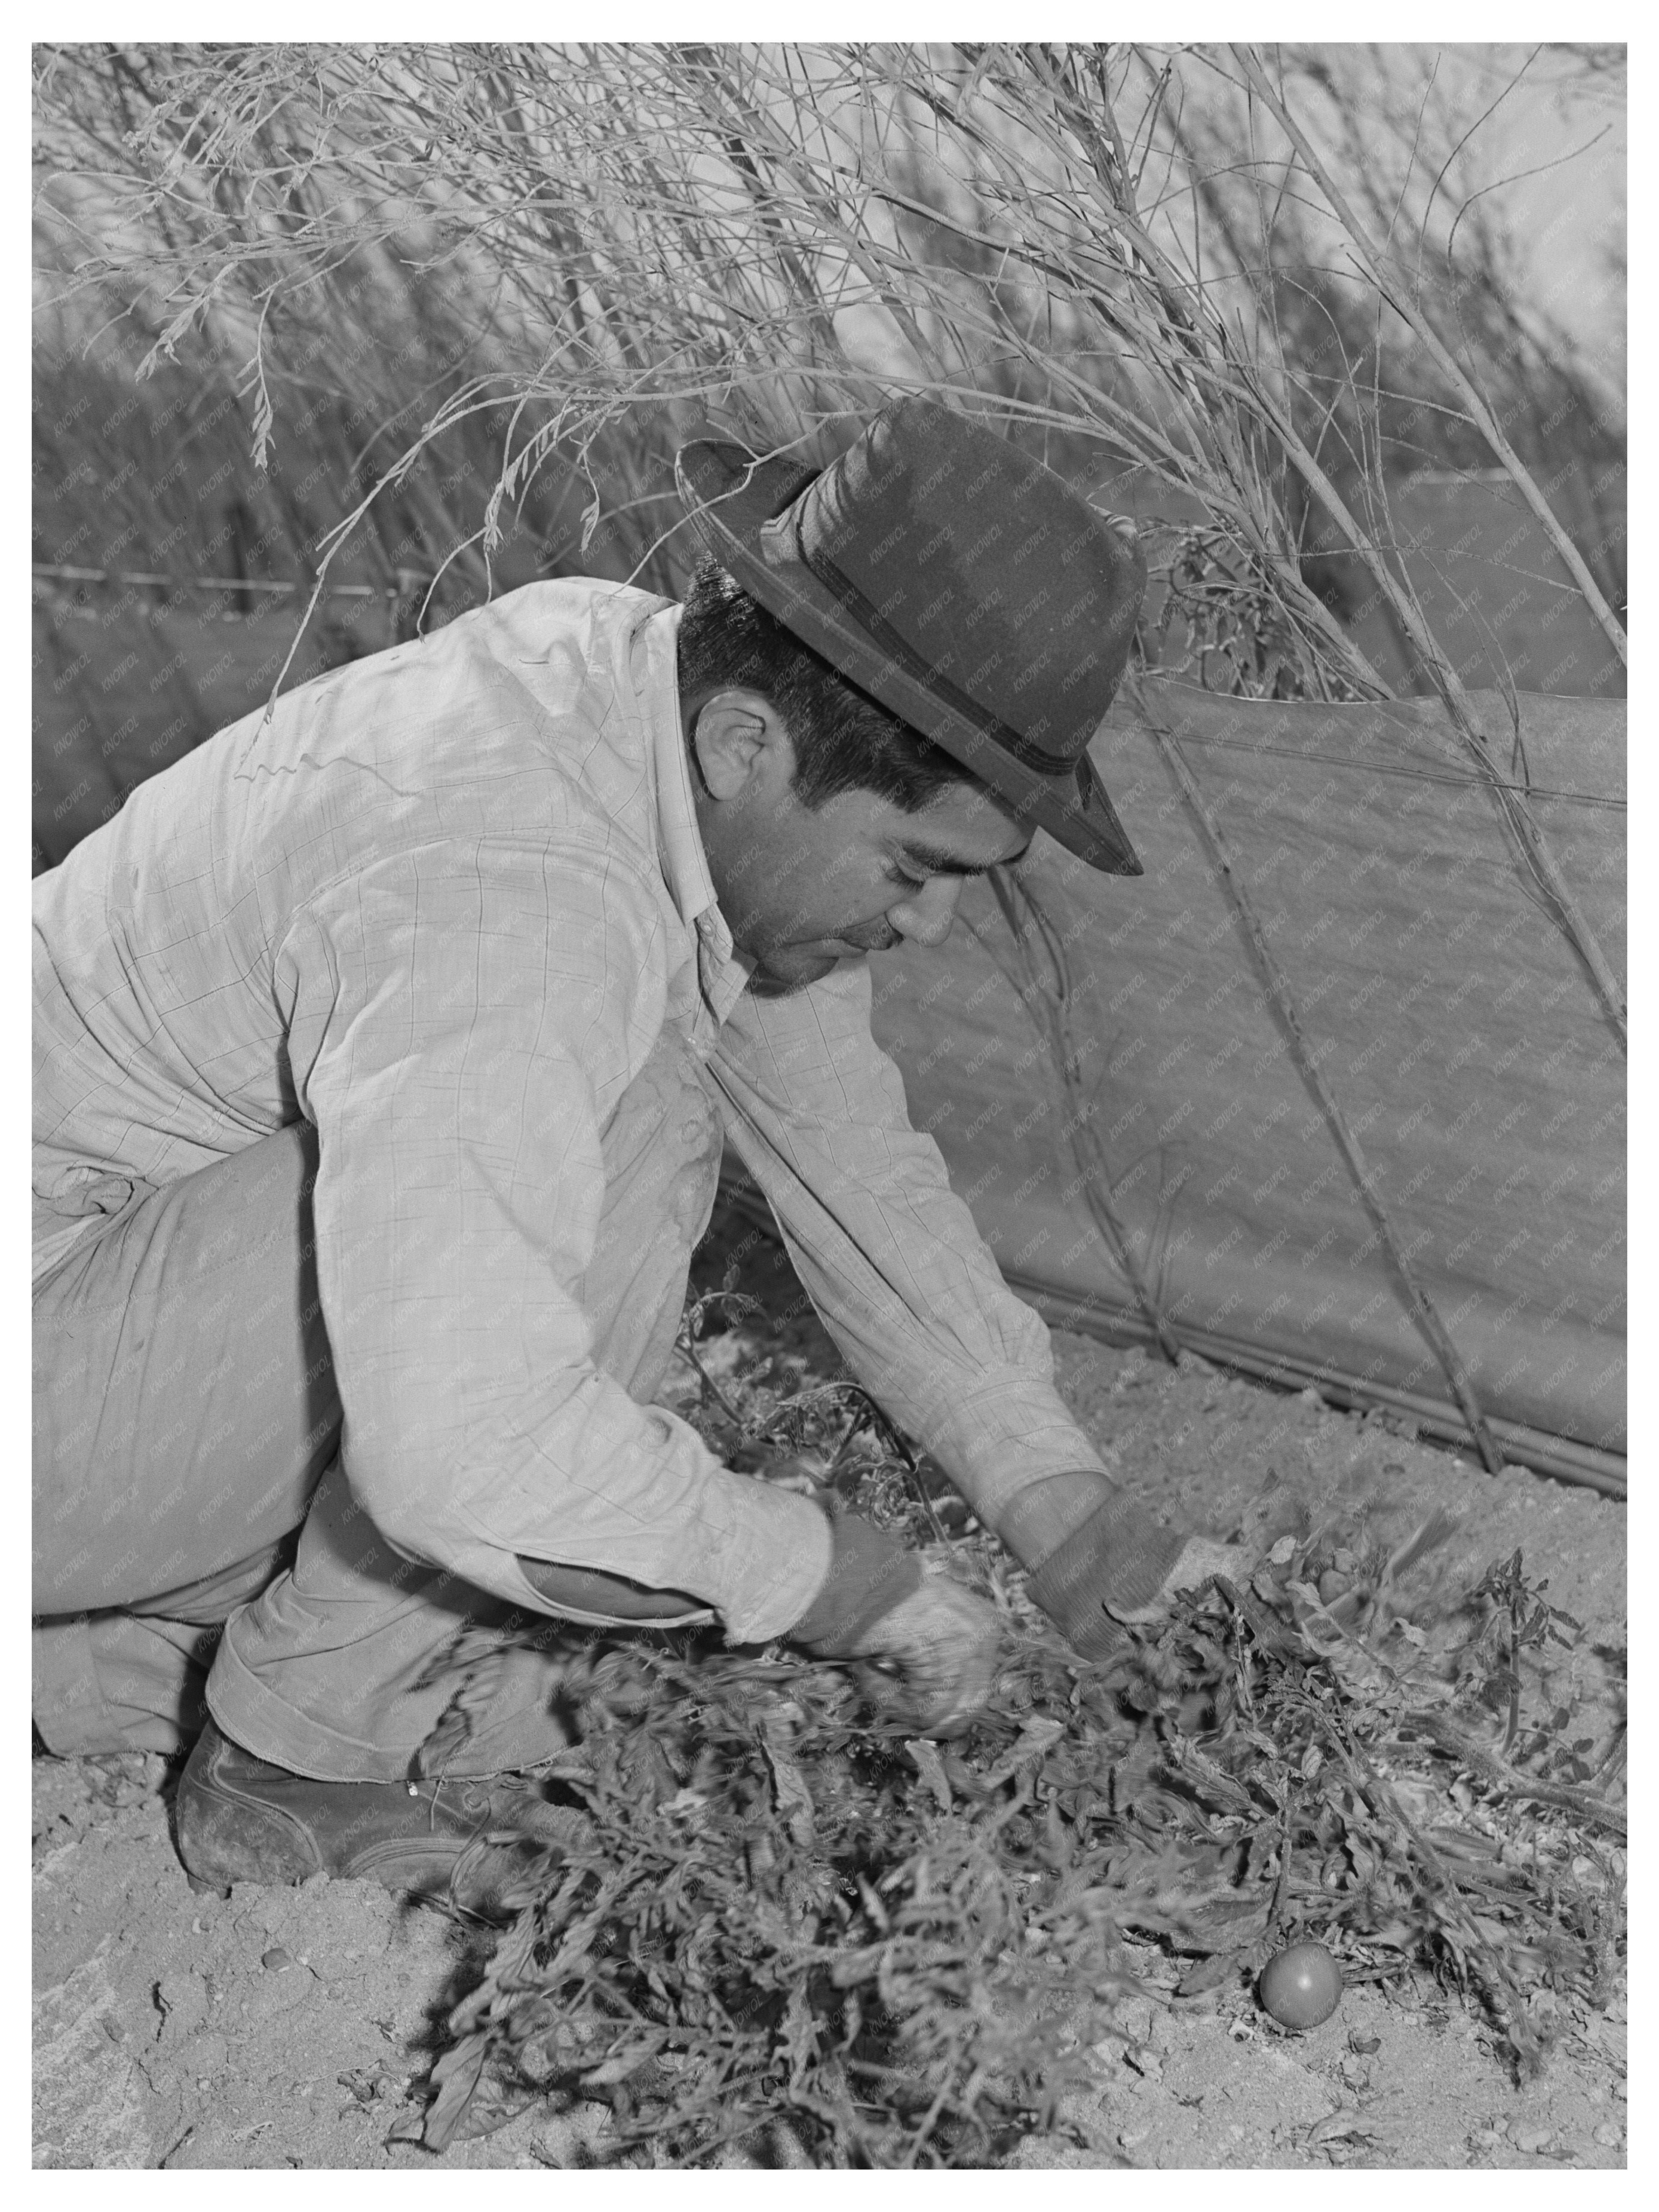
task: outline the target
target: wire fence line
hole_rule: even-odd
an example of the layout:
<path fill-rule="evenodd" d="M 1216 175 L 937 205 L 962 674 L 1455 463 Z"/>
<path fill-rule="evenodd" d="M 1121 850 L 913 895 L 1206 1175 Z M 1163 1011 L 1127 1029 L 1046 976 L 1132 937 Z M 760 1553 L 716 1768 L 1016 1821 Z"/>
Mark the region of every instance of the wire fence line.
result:
<path fill-rule="evenodd" d="M 45 581 L 159 587 L 171 591 L 192 589 L 288 596 L 317 588 L 313 579 L 263 580 L 238 577 L 204 577 L 153 571 L 131 571 L 32 563 L 32 579 Z M 398 581 L 390 586 L 325 582 L 319 587 L 324 597 L 387 599 L 394 602 L 428 587 L 434 580 L 428 574 L 400 571 Z"/>
<path fill-rule="evenodd" d="M 317 588 L 311 579 L 273 580 L 199 576 L 158 571 L 115 569 L 35 562 L 30 571 L 35 582 L 156 588 L 170 592 L 191 590 L 264 594 L 274 600 Z M 380 599 L 393 606 L 429 588 L 434 578 L 421 572 L 399 570 L 398 581 L 392 586 L 324 582 L 321 596 L 362 600 Z M 1239 737 L 1206 735 L 1197 742 L 1223 750 L 1283 757 L 1340 766 L 1354 766 L 1336 755 L 1310 753 Z M 1617 797 L 1526 783 L 1498 782 L 1496 787 L 1525 796 L 1548 799 L 1624 812 L 1628 802 Z M 1368 770 L 1428 784 L 1466 786 L 1486 785 L 1488 780 L 1404 766 L 1367 763 Z"/>

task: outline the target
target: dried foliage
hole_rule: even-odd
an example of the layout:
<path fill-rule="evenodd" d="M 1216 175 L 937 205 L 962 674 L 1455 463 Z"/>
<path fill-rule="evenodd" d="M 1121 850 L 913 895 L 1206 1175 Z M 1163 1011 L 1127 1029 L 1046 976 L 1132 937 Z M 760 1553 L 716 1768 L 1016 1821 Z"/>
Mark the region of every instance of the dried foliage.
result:
<path fill-rule="evenodd" d="M 371 514 L 445 441 L 507 407 L 495 476 L 460 538 L 429 547 L 435 594 L 457 564 L 490 581 L 511 521 L 550 473 L 580 497 L 580 553 L 658 562 L 681 528 L 671 454 L 692 423 L 711 419 L 763 452 L 831 453 L 883 398 L 921 389 L 1003 423 L 1109 509 L 1132 479 L 1156 488 L 1146 520 L 1162 599 L 1198 665 L 1242 690 L 1352 699 L 1389 688 L 1334 611 L 1334 558 L 1364 577 L 1488 784 L 1520 867 L 1587 969 L 1622 1043 L 1625 993 L 1526 801 L 1504 778 L 1454 662 L 1437 641 L 1389 518 L 1388 470 L 1399 440 L 1482 449 L 1505 474 L 1621 664 L 1626 639 L 1607 590 L 1506 430 L 1502 386 L 1568 390 L 1547 420 L 1572 420 L 1596 448 L 1622 442 L 1607 380 L 1547 368 L 1574 355 L 1565 335 L 1510 314 L 1483 203 L 1443 112 L 1427 145 L 1431 81 L 1413 119 L 1338 85 L 1322 50 L 1187 49 L 1035 42 L 999 45 L 41 47 L 36 51 L 37 216 L 46 302 L 87 334 L 134 319 L 155 364 L 203 340 L 234 350 L 261 465 L 301 394 L 376 391 L 374 474 L 320 549 L 319 582 Z M 410 340 L 427 380 L 410 393 L 405 348 L 387 348 L 435 288 L 453 349 Z M 1322 148 L 1360 100 L 1369 136 L 1354 179 Z"/>
<path fill-rule="evenodd" d="M 760 1339 L 744 1372 L 705 1383 L 702 1419 L 732 1454 L 783 1445 L 780 1474 L 829 1482 L 1000 1605 L 1009 1638 L 998 1711 L 957 1745 L 902 1740 L 863 1722 L 855 1680 L 784 1651 L 726 1652 L 710 1638 L 636 1638 L 591 1646 L 561 1683 L 561 1702 L 581 1716 L 582 1743 L 543 1771 L 545 1786 L 586 1816 L 570 1841 L 544 1847 L 482 1983 L 454 2010 L 422 2138 L 431 2148 L 497 2124 L 532 2099 L 611 2103 L 606 2158 L 657 2166 L 708 2164 L 737 2144 L 765 2164 L 872 2167 L 997 2165 L 1026 2133 L 1060 2130 L 1092 2144 L 1067 2093 L 1088 2085 L 1091 2046 L 1116 2037 L 1115 2001 L 1133 1987 L 1176 2004 L 1242 1984 L 1282 1942 L 1312 1936 L 1331 1947 L 1351 1980 L 1428 1976 L 1483 2008 L 1511 2066 L 1531 2073 L 1547 2060 L 1555 1991 L 1607 2002 L 1623 1946 L 1623 1811 L 1603 1792 L 1622 1753 L 1571 1735 L 1571 1714 L 1528 1715 L 1528 1653 L 1577 1633 L 1514 1557 L 1453 1605 L 1410 1603 L 1411 1571 L 1449 1532 L 1438 1516 L 1389 1553 L 1354 1524 L 1313 1524 L 1283 1538 L 1251 1580 L 1214 1580 L 1105 1668 L 1082 1666 L 1029 1605 L 994 1544 L 977 1531 L 941 1541 L 921 1476 L 884 1439 L 880 1417 L 838 1383 L 780 1397 Z M 683 1348 L 692 1354 L 719 1295 L 694 1307 Z"/>
<path fill-rule="evenodd" d="M 678 44 L 39 47 L 35 61 L 41 298 L 76 331 L 131 331 L 153 364 L 210 339 L 235 353 L 258 464 L 295 436 L 296 410 L 331 390 L 368 419 L 376 477 L 356 512 L 398 487 L 436 439 L 507 404 L 494 476 L 476 487 L 483 512 L 434 558 L 491 559 L 509 514 L 550 466 L 584 487 L 580 551 L 635 556 L 676 521 L 665 460 L 685 423 L 709 411 L 766 449 L 845 436 L 845 421 L 896 389 L 927 388 L 987 412 L 1104 497 L 1132 470 L 1158 488 L 1147 520 L 1162 574 L 1190 564 L 1195 523 L 1225 549 L 1208 580 L 1268 600 L 1322 696 L 1383 689 L 1334 612 L 1334 557 L 1368 580 L 1434 679 L 1456 684 L 1425 624 L 1389 520 L 1385 471 L 1426 459 L 1504 465 L 1623 653 L 1618 550 L 1587 515 L 1564 530 L 1531 477 L 1568 444 L 1616 460 L 1624 440 L 1618 392 L 1569 331 L 1516 305 L 1517 277 L 1473 167 L 1478 130 L 1444 93 L 1320 49 L 1192 48 L 1051 44 Z M 1589 65 L 1564 51 L 1520 65 L 1568 88 Z"/>

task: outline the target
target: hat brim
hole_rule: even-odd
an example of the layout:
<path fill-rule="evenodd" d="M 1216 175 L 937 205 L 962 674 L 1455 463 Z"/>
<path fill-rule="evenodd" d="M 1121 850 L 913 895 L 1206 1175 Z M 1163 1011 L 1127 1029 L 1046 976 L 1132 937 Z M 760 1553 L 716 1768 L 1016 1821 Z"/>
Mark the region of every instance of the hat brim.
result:
<path fill-rule="evenodd" d="M 775 617 L 859 689 L 952 757 L 988 786 L 1022 820 L 1043 830 L 1068 850 L 1102 872 L 1139 876 L 1143 867 L 1087 757 L 1054 776 L 1029 769 L 887 656 L 808 568 L 762 538 L 763 526 L 787 508 L 818 472 L 787 458 L 758 461 L 741 447 L 697 440 L 682 447 L 675 463 L 678 488 L 690 520 L 712 555 Z"/>

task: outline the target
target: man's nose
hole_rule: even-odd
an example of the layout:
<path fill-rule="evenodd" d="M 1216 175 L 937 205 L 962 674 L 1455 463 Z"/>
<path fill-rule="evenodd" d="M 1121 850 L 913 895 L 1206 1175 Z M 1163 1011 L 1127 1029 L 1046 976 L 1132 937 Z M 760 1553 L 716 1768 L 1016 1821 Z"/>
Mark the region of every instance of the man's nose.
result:
<path fill-rule="evenodd" d="M 942 945 L 951 933 L 963 887 L 962 877 L 932 877 L 926 887 L 887 910 L 887 920 L 906 939 L 929 949 Z"/>

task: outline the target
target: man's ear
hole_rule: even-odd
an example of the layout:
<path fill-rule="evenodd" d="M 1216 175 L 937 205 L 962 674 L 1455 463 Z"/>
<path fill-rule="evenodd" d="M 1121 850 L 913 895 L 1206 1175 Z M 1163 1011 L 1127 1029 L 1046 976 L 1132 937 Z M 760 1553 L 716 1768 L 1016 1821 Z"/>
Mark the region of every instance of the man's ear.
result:
<path fill-rule="evenodd" d="M 787 784 L 793 770 L 793 746 L 776 710 L 763 695 L 740 687 L 714 691 L 694 711 L 690 738 L 703 781 L 712 798 L 728 802 L 773 781 Z"/>

